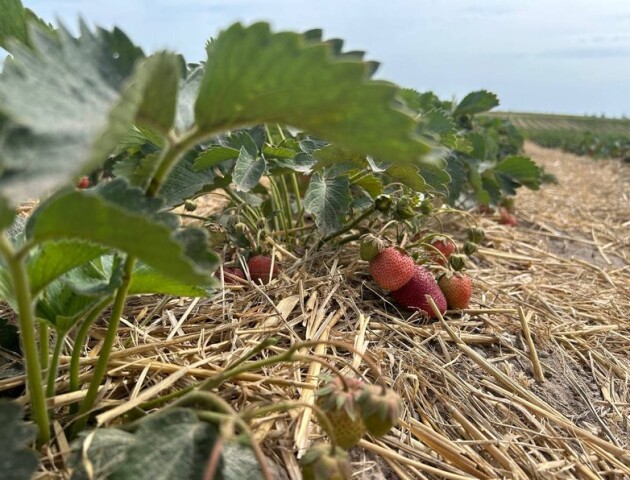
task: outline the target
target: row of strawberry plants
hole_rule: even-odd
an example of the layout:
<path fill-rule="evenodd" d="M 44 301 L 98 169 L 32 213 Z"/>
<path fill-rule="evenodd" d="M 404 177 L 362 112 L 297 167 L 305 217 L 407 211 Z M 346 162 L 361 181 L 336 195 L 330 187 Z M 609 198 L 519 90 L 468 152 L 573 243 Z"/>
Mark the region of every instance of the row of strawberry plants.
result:
<path fill-rule="evenodd" d="M 586 155 L 595 158 L 618 158 L 630 163 L 630 132 L 628 135 L 614 134 L 597 134 L 586 131 L 547 129 L 549 130 L 535 129 L 523 130 L 524 135 L 529 139 L 542 146 L 550 148 L 558 148 L 568 152 L 580 155 Z"/>
<path fill-rule="evenodd" d="M 202 64 L 187 64 L 180 55 L 162 52 L 147 56 L 120 30 L 91 29 L 82 24 L 78 38 L 63 27 L 52 28 L 15 0 L 1 0 L 0 45 L 10 53 L 0 77 L 0 296 L 17 313 L 18 331 L 26 372 L 31 415 L 37 426 L 40 445 L 50 440 L 50 416 L 46 400 L 56 395 L 58 360 L 71 338 L 70 392 L 86 388 L 83 400 L 69 409 L 74 418 L 68 433 L 72 438 L 85 429 L 105 375 L 127 298 L 145 293 L 188 296 L 210 296 L 217 284 L 214 273 L 222 260 L 208 246 L 224 244 L 261 256 L 270 235 L 290 246 L 306 247 L 353 241 L 377 225 L 394 221 L 397 234 L 407 227 L 416 236 L 443 200 L 465 206 L 473 199 L 483 204 L 497 203 L 521 185 L 538 189 L 542 172 L 529 160 L 519 155 L 508 125 L 482 125 L 473 115 L 493 107 L 497 98 L 486 92 L 475 92 L 456 104 L 441 102 L 430 94 L 420 95 L 371 78 L 378 64 L 363 60 L 363 52 L 344 52 L 341 40 L 322 40 L 321 31 L 273 33 L 267 24 L 233 25 L 207 44 L 208 59 Z M 210 237 L 207 228 L 184 226 L 173 208 L 183 204 L 193 217 L 195 198 L 219 189 L 231 198 L 230 206 L 216 218 L 201 219 L 218 227 Z M 109 311 L 106 335 L 88 384 L 82 385 L 79 362 L 92 325 L 105 311 Z M 155 426 L 166 430 L 177 421 L 165 416 L 133 427 L 144 435 Z M 18 202 L 39 197 L 42 201 L 27 219 L 15 214 Z M 90 175 L 93 187 L 75 189 L 79 177 Z M 198 429 L 196 420 L 179 418 L 179 423 Z M 222 375 L 221 382 L 242 371 L 236 368 Z M 132 451 L 128 464 L 142 464 Z M 201 399 L 210 404 L 220 401 L 207 395 Z M 250 279 L 258 270 L 250 264 Z M 295 361 L 290 356 L 276 361 Z"/>

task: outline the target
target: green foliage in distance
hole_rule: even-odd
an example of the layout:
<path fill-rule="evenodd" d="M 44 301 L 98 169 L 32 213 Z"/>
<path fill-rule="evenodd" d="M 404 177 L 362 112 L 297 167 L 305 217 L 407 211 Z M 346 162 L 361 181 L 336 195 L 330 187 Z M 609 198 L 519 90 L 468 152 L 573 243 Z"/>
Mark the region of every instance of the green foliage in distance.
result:
<path fill-rule="evenodd" d="M 424 128 L 423 134 L 442 144 L 446 148 L 443 152 L 448 164 L 447 170 L 451 178 L 448 188 L 448 202 L 454 205 L 469 206 L 474 203 L 498 205 L 503 197 L 515 194 L 517 188 L 522 186 L 535 190 L 539 188 L 543 178 L 543 170 L 530 159 L 522 155 L 523 137 L 510 122 L 502 119 L 475 116 L 499 105 L 495 94 L 483 90 L 470 93 L 459 103 L 441 101 L 438 97 L 431 93 L 419 93 L 406 88 L 401 95 L 408 105 L 417 112 L 417 120 Z"/>

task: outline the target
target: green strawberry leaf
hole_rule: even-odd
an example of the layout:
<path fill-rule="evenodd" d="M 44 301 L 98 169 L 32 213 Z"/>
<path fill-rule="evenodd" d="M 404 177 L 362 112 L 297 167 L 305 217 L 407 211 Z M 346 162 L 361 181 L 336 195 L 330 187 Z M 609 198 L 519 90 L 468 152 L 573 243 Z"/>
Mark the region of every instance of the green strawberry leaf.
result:
<path fill-rule="evenodd" d="M 113 428 L 104 428 L 91 432 L 81 432 L 78 440 L 72 444 L 72 450 L 69 463 L 74 469 L 70 480 L 91 480 L 95 478 L 122 479 L 123 475 L 113 476 L 127 458 L 129 448 L 137 442 L 134 434 Z M 83 444 L 88 437 L 89 439 L 89 446 L 85 458 L 82 450 Z"/>
<path fill-rule="evenodd" d="M 107 156 L 130 129 L 134 121 L 141 121 L 150 115 L 153 125 L 163 129 L 172 121 L 174 97 L 174 55 L 160 54 L 138 61 L 143 55 L 119 30 L 90 32 L 85 25 L 81 25 L 81 36 L 75 40 L 62 26 L 56 38 L 50 37 L 37 28 L 32 29 L 33 50 L 16 44 L 11 49 L 13 60 L 7 63 L 0 78 L 0 108 L 8 118 L 0 133 L 0 194 L 17 202 L 27 196 L 32 198 L 73 182 L 76 177 L 92 170 L 103 163 Z M 156 104 L 150 100 L 159 95 L 166 96 Z"/>
<path fill-rule="evenodd" d="M 424 179 L 420 174 L 417 167 L 409 164 L 393 164 L 386 170 L 386 174 L 395 180 L 405 185 L 418 192 L 425 192 L 428 190 L 428 186 Z"/>
<path fill-rule="evenodd" d="M 405 105 L 417 113 L 431 111 L 429 110 L 440 109 L 450 110 L 450 102 L 443 102 L 432 92 L 420 93 L 412 89 L 405 88 L 400 90 L 399 94 L 400 98 L 404 101 Z"/>
<path fill-rule="evenodd" d="M 293 126 L 338 144 L 343 148 L 356 153 L 371 154 L 395 161 L 416 161 L 429 151 L 429 147 L 413 137 L 416 125 L 412 117 L 393 107 L 398 89 L 388 82 L 369 80 L 371 66 L 353 56 L 336 55 L 330 43 L 322 42 L 309 35 L 305 36 L 290 32 L 272 33 L 266 23 L 258 23 L 248 27 L 234 24 L 207 45 L 208 60 L 195 106 L 196 121 L 199 131 L 208 136 L 229 129 L 269 122 Z"/>
<path fill-rule="evenodd" d="M 28 46 L 29 42 L 26 19 L 25 10 L 22 4 L 19 0 L 0 0 L 0 11 L 4 12 L 0 16 L 0 47 L 8 49 L 8 40 L 12 38 Z"/>
<path fill-rule="evenodd" d="M 263 155 L 267 158 L 288 159 L 294 159 L 298 152 L 290 148 L 268 145 L 264 145 L 262 151 Z"/>
<path fill-rule="evenodd" d="M 27 269 L 33 296 L 38 295 L 48 284 L 63 274 L 100 256 L 106 253 L 107 249 L 103 248 L 102 246 L 80 240 L 64 240 L 58 241 L 42 243 L 27 261 Z"/>
<path fill-rule="evenodd" d="M 36 430 L 34 426 L 23 422 L 23 409 L 19 404 L 2 399 L 0 403 L 0 470 L 3 480 L 30 480 L 38 467 L 38 458 L 34 451 L 26 446 L 34 443 Z"/>
<path fill-rule="evenodd" d="M 257 157 L 262 147 L 262 142 L 265 139 L 260 135 L 260 131 L 255 128 L 247 130 L 239 130 L 230 134 L 227 140 L 227 144 L 231 147 L 239 151 L 244 148 L 250 156 Z M 257 137 L 255 140 L 254 136 Z"/>
<path fill-rule="evenodd" d="M 183 203 L 186 199 L 190 199 L 201 192 L 212 190 L 219 187 L 213 187 L 217 178 L 213 169 L 206 169 L 198 172 L 194 165 L 198 154 L 196 151 L 190 151 L 176 165 L 170 173 L 166 181 L 160 190 L 160 196 L 164 201 L 165 207 L 170 208 Z"/>
<path fill-rule="evenodd" d="M 197 157 L 194 163 L 193 167 L 197 172 L 214 166 L 226 160 L 238 159 L 240 151 L 234 148 L 221 146 L 213 146 L 206 150 Z"/>
<path fill-rule="evenodd" d="M 124 179 L 131 185 L 139 187 L 145 190 L 148 186 L 157 168 L 158 164 L 159 152 L 154 152 L 144 155 L 141 153 L 124 158 L 116 162 L 113 168 L 113 172 L 116 177 Z"/>
<path fill-rule="evenodd" d="M 162 207 L 160 200 L 147 198 L 137 194 L 141 190 L 132 188 L 120 189 L 119 184 L 125 182 L 118 180 L 104 187 L 80 192 L 74 191 L 62 191 L 42 204 L 31 217 L 27 229 L 27 236 L 38 243 L 50 240 L 83 240 L 126 252 L 166 275 L 185 282 L 204 284 L 211 280 L 211 273 L 218 263 L 217 255 L 207 250 L 206 237 L 203 231 L 190 229 L 175 233 L 174 229 L 178 220 L 176 216 L 158 211 Z"/>
<path fill-rule="evenodd" d="M 444 136 L 448 134 L 453 134 L 457 132 L 457 127 L 451 116 L 446 111 L 439 109 L 431 109 L 421 116 L 421 121 L 428 131 L 436 133 L 440 136 Z"/>
<path fill-rule="evenodd" d="M 60 334 L 66 334 L 81 320 L 94 305 L 104 297 L 90 297 L 78 295 L 74 292 L 67 283 L 62 280 L 58 280 L 51 283 L 45 290 L 41 298 L 36 305 L 36 313 L 39 319 L 45 321 L 51 326 Z"/>
<path fill-rule="evenodd" d="M 381 179 L 373 174 L 369 174 L 360 178 L 355 184 L 365 190 L 369 195 L 373 199 L 382 194 L 384 190 L 383 184 Z"/>
<path fill-rule="evenodd" d="M 472 92 L 465 96 L 463 100 L 458 104 L 454 112 L 454 116 L 469 115 L 485 112 L 499 105 L 499 100 L 495 94 L 484 90 Z"/>
<path fill-rule="evenodd" d="M 337 145 L 329 144 L 322 148 L 313 152 L 313 156 L 317 161 L 313 168 L 316 171 L 320 171 L 326 168 L 334 166 L 345 165 L 351 168 L 365 168 L 368 164 L 365 155 L 355 154 L 345 151 Z"/>
<path fill-rule="evenodd" d="M 108 478 L 112 480 L 134 479 L 141 480 L 190 480 L 202 478 L 212 450 L 218 437 L 218 432 L 215 426 L 199 420 L 194 411 L 180 408 L 172 408 L 149 416 L 142 420 L 135 434 L 112 429 L 98 429 L 74 444 L 70 462 L 75 469 L 72 479 L 77 480 L 92 478 Z M 83 442 L 87 436 L 90 440 L 86 458 L 82 453 Z M 223 460 L 220 460 L 219 471 L 223 470 Z"/>
<path fill-rule="evenodd" d="M 0 11 L 3 12 L 0 18 L 0 47 L 9 50 L 9 39 L 30 46 L 31 44 L 28 26 L 29 23 L 34 23 L 48 33 L 53 35 L 54 31 L 53 27 L 49 25 L 34 14 L 30 9 L 24 8 L 20 0 L 0 0 Z"/>
<path fill-rule="evenodd" d="M 119 288 L 123 281 L 123 271 L 120 257 L 116 256 L 98 257 L 90 262 L 68 272 L 62 278 L 65 284 L 77 295 L 92 297 L 101 297 L 109 295 L 113 293 Z"/>
<path fill-rule="evenodd" d="M 210 293 L 210 289 L 189 284 L 166 276 L 148 265 L 138 262 L 134 270 L 129 289 L 129 295 L 146 294 L 159 294 L 188 297 L 207 297 Z"/>
<path fill-rule="evenodd" d="M 456 156 L 452 156 L 447 159 L 448 164 L 447 168 L 447 172 L 451 178 L 451 182 L 449 184 L 449 203 L 454 204 L 465 190 L 467 181 L 467 172 L 468 168 L 464 160 Z"/>
<path fill-rule="evenodd" d="M 536 190 L 540 188 L 542 171 L 540 167 L 535 164 L 530 158 L 522 156 L 511 156 L 502 160 L 494 167 L 494 171 L 518 183 L 531 189 Z"/>
<path fill-rule="evenodd" d="M 8 228 L 12 225 L 15 218 L 16 214 L 15 208 L 11 205 L 9 201 L 2 197 L 0 197 L 0 230 L 4 230 Z"/>
<path fill-rule="evenodd" d="M 235 164 L 233 174 L 233 180 L 240 191 L 248 192 L 258 184 L 262 176 L 265 172 L 267 163 L 263 156 L 252 156 L 244 145 L 240 150 L 239 156 Z"/>
<path fill-rule="evenodd" d="M 175 124 L 175 131 L 178 133 L 186 132 L 193 128 L 194 124 L 194 103 L 198 95 L 200 86 L 204 71 L 203 68 L 197 66 L 188 71 L 184 80 L 180 83 L 179 92 L 177 98 L 177 102 Z"/>
<path fill-rule="evenodd" d="M 444 169 L 443 165 L 446 165 L 446 161 L 440 159 L 440 163 L 432 164 L 424 164 L 420 166 L 419 171 L 420 174 L 426 183 L 432 187 L 431 190 L 438 193 L 446 195 L 447 194 L 449 185 L 451 181 L 451 178 L 447 171 Z"/>
<path fill-rule="evenodd" d="M 181 75 L 181 60 L 176 54 L 160 53 L 153 56 L 150 61 L 154 64 L 152 76 L 147 82 L 137 114 L 137 121 L 155 128 L 163 134 L 168 134 L 175 121 L 179 80 Z"/>
<path fill-rule="evenodd" d="M 348 177 L 344 176 L 338 176 L 333 178 L 329 178 L 317 171 L 312 177 L 304 198 L 304 207 L 306 211 L 315 215 L 315 222 L 321 234 L 325 236 L 340 229 L 342 223 L 341 221 L 347 212 L 352 200 Z"/>

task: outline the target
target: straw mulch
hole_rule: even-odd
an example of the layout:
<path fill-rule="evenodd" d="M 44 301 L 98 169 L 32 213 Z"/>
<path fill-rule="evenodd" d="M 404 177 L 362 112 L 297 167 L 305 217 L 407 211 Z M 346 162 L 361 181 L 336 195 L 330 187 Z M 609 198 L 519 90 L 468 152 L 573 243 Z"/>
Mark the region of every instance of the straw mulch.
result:
<path fill-rule="evenodd" d="M 120 416 L 142 402 L 209 378 L 267 337 L 279 337 L 279 344 L 264 351 L 259 358 L 280 353 L 289 345 L 304 339 L 336 340 L 350 344 L 378 365 L 387 383 L 404 398 L 404 413 L 400 425 L 382 440 L 367 438 L 352 452 L 356 478 L 449 479 L 484 478 L 630 478 L 630 166 L 614 161 L 595 161 L 527 145 L 528 154 L 558 177 L 561 184 L 547 186 L 539 192 L 520 192 L 517 201 L 518 228 L 500 226 L 492 215 L 475 215 L 488 237 L 469 269 L 476 286 L 470 311 L 446 314 L 444 322 L 428 323 L 415 315 L 397 310 L 369 279 L 365 262 L 357 260 L 356 246 L 346 246 L 340 251 L 310 251 L 301 259 L 279 249 L 284 267 L 282 274 L 267 287 L 229 286 L 214 299 L 165 299 L 146 297 L 131 301 L 99 403 L 99 423 L 115 425 Z M 246 373 L 215 390 L 239 411 L 254 404 L 267 404 L 287 399 L 312 402 L 319 375 L 328 371 L 319 363 L 305 361 Z M 288 478 L 299 479 L 298 452 L 324 436 L 307 408 L 256 419 L 251 425 L 266 454 L 286 471 Z M 350 364 L 374 382 L 375 376 L 356 353 L 322 344 L 301 353 L 318 355 L 350 374 Z M 46 474 L 62 475 L 67 444 L 60 427 Z M 58 396 L 50 402 L 57 408 L 83 396 L 82 392 L 66 395 L 66 357 L 62 362 Z M 97 357 L 104 326 L 95 330 L 84 360 L 86 380 Z M 445 220 L 445 230 L 463 239 L 463 227 Z M 23 377 L 0 381 L 0 388 L 23 383 Z"/>

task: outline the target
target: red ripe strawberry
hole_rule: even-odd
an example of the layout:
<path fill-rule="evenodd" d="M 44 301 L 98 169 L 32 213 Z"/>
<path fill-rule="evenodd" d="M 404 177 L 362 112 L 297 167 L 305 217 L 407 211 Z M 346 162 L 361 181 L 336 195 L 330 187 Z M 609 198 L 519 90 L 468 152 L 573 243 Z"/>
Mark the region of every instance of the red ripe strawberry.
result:
<path fill-rule="evenodd" d="M 89 187 L 90 186 L 90 182 L 88 177 L 86 176 L 82 176 L 84 177 L 81 177 L 77 184 L 77 188 L 81 189 L 85 189 Z"/>
<path fill-rule="evenodd" d="M 238 283 L 232 276 L 240 278 L 245 280 L 245 275 L 242 269 L 237 267 L 223 267 L 224 277 L 224 284 L 233 284 Z M 220 271 L 215 272 L 215 276 L 220 279 L 221 277 Z"/>
<path fill-rule="evenodd" d="M 451 255 L 455 250 L 455 244 L 448 239 L 444 238 L 439 238 L 432 241 L 432 246 L 439 251 L 443 255 L 439 255 L 437 252 L 433 252 L 433 257 L 436 262 L 437 263 L 443 266 L 445 266 L 448 260 Z"/>
<path fill-rule="evenodd" d="M 257 255 L 250 258 L 248 262 L 248 266 L 251 279 L 255 282 L 261 281 L 263 284 L 267 284 L 273 275 L 274 278 L 279 272 L 278 265 L 275 261 L 272 273 L 272 257 L 261 255 Z"/>
<path fill-rule="evenodd" d="M 382 288 L 388 290 L 397 290 L 407 283 L 413 274 L 415 265 L 413 259 L 405 253 L 393 247 L 388 247 L 383 250 L 374 258 L 370 264 L 370 272 L 375 282 Z"/>
<path fill-rule="evenodd" d="M 407 284 L 401 288 L 391 293 L 398 304 L 404 307 L 424 311 L 430 319 L 436 316 L 424 295 L 429 295 L 433 300 L 441 313 L 445 313 L 447 306 L 447 302 L 434 277 L 427 269 L 421 266 L 416 266 L 414 274 Z"/>
<path fill-rule="evenodd" d="M 324 411 L 332 426 L 333 432 L 328 431 L 326 422 L 321 424 L 330 436 L 334 438 L 338 446 L 345 449 L 355 446 L 367 432 L 357 400 L 361 394 L 364 384 L 358 380 L 350 378 L 344 379 L 349 388 L 346 392 L 339 378 L 335 378 L 333 381 L 329 382 L 321 389 L 316 392 L 317 397 L 317 405 Z"/>
<path fill-rule="evenodd" d="M 516 226 L 518 222 L 517 221 L 516 217 L 505 208 L 501 208 L 499 211 L 500 215 L 499 223 L 506 225 L 512 226 L 512 227 Z"/>
<path fill-rule="evenodd" d="M 445 297 L 450 308 L 455 309 L 463 309 L 468 308 L 470 299 L 472 292 L 472 279 L 466 274 L 457 273 L 453 275 L 446 275 L 441 278 L 438 283 Z"/>

